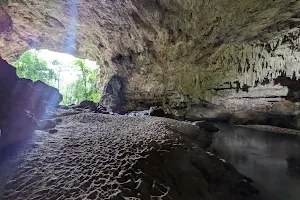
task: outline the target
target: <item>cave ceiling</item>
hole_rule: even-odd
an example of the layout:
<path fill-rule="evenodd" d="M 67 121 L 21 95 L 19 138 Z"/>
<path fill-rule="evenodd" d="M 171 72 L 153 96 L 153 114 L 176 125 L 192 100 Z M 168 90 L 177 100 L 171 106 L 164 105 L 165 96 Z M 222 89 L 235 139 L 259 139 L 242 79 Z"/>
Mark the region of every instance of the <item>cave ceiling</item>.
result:
<path fill-rule="evenodd" d="M 39 49 L 45 49 L 72 54 L 78 57 L 95 60 L 102 66 L 103 77 L 107 79 L 114 74 L 120 75 L 126 82 L 126 94 L 129 99 L 162 99 L 165 94 L 177 92 L 189 95 L 193 100 L 213 95 L 211 89 L 219 87 L 226 82 L 239 81 L 241 85 L 246 84 L 250 87 L 254 85 L 256 80 L 261 81 L 266 77 L 279 74 L 280 67 L 287 69 L 285 63 L 279 66 L 271 66 L 274 71 L 273 75 L 267 74 L 262 69 L 252 66 L 261 66 L 263 62 L 268 64 L 278 63 L 283 56 L 287 56 L 294 64 L 299 62 L 294 54 L 299 48 L 298 44 L 300 20 L 300 1 L 293 0 L 177 0 L 41 0 L 9 0 L 1 2 L 0 15 L 0 56 L 10 62 L 15 60 L 25 51 L 32 48 Z M 249 64 L 252 72 L 249 74 Z"/>

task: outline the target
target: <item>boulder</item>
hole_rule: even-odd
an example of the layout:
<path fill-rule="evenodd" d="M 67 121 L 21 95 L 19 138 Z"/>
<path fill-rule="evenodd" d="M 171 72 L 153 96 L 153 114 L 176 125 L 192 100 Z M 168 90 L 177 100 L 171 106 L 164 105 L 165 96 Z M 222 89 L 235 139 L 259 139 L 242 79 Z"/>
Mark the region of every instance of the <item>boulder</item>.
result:
<path fill-rule="evenodd" d="M 149 110 L 146 110 L 142 111 L 133 111 L 125 115 L 132 117 L 147 116 L 151 115 L 149 114 Z"/>
<path fill-rule="evenodd" d="M 110 114 L 110 112 L 106 110 L 108 109 L 102 105 L 98 103 L 97 104 L 96 102 L 95 107 L 94 107 L 89 110 L 95 113 Z"/>
<path fill-rule="evenodd" d="M 71 108 L 75 109 L 75 111 L 83 112 L 85 108 L 86 109 L 89 109 L 91 112 L 104 114 L 108 114 L 112 113 L 108 111 L 107 108 L 99 103 L 96 103 L 92 101 L 88 100 L 85 100 L 80 103 L 80 104 L 72 106 Z"/>
<path fill-rule="evenodd" d="M 0 145 L 0 149 L 8 145 L 30 137 L 31 133 L 37 128 L 39 121 L 46 118 L 46 110 L 56 108 L 59 103 L 62 99 L 62 96 L 56 88 L 51 87 L 40 81 L 33 82 L 33 81 L 26 79 L 18 78 L 16 74 L 16 69 L 1 58 L 0 59 L 0 128 L 1 132 Z"/>
<path fill-rule="evenodd" d="M 216 127 L 216 125 L 215 127 L 213 123 L 204 121 L 199 121 L 201 122 L 196 122 L 193 124 L 208 132 L 212 132 L 212 133 L 220 131 L 218 130 L 220 129 Z"/>
<path fill-rule="evenodd" d="M 80 102 L 80 104 L 74 107 L 79 108 L 92 108 L 96 107 L 96 103 L 92 101 L 88 100 L 83 100 L 85 101 Z"/>
<path fill-rule="evenodd" d="M 104 88 L 102 95 L 101 104 L 107 108 L 109 112 L 113 112 L 122 113 L 123 111 L 124 99 L 125 99 L 123 90 L 124 90 L 123 82 L 124 82 L 122 78 L 116 75 L 115 75 L 111 77 L 111 78 L 108 82 Z"/>
<path fill-rule="evenodd" d="M 149 110 L 149 112 L 150 116 L 165 117 L 165 113 L 163 109 L 155 106 L 153 108 L 152 106 Z"/>

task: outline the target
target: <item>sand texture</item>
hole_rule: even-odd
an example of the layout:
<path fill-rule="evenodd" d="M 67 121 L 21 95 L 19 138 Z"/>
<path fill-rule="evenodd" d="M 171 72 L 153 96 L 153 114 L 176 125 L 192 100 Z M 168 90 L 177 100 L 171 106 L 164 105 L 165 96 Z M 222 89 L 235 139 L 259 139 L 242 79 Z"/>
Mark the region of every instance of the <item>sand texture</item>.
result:
<path fill-rule="evenodd" d="M 0 199 L 7 200 L 74 200 L 84 199 L 143 200 L 167 200 L 176 199 L 180 200 L 219 199 L 245 199 L 253 197 L 258 191 L 249 184 L 249 179 L 238 173 L 230 164 L 223 162 L 218 158 L 207 153 L 205 149 L 209 144 L 204 132 L 198 130 L 196 126 L 174 120 L 154 117 L 139 117 L 135 118 L 123 116 L 117 116 L 88 113 L 82 113 L 65 116 L 61 112 L 62 122 L 55 127 L 58 131 L 52 134 L 45 131 L 36 131 L 26 152 L 14 158 L 15 166 L 6 162 L 0 166 L 0 170 L 10 172 L 7 179 L 1 180 Z"/>

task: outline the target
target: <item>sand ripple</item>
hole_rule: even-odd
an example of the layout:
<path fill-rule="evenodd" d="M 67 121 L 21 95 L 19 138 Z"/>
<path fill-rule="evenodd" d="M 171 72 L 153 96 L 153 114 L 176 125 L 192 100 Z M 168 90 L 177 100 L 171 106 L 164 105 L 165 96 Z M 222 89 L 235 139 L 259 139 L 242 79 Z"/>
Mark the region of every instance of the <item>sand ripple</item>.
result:
<path fill-rule="evenodd" d="M 64 117 L 62 123 L 55 128 L 59 131 L 53 134 L 37 131 L 37 137 L 33 142 L 35 147 L 25 155 L 24 160 L 18 166 L 17 172 L 12 175 L 2 191 L 2 199 L 13 200 L 23 200 L 28 199 L 32 200 L 101 199 L 123 199 L 128 200 L 153 199 L 217 199 L 222 195 L 230 195 L 234 199 L 240 195 L 239 191 L 235 197 L 225 190 L 219 188 L 218 184 L 212 184 L 215 178 L 227 184 L 237 184 L 227 181 L 228 177 L 238 177 L 235 171 L 226 169 L 226 165 L 218 159 L 207 154 L 199 141 L 204 139 L 198 131 L 199 137 L 192 133 L 196 127 L 172 120 L 152 117 L 131 118 L 122 116 L 108 116 L 97 114 L 85 113 Z M 184 130 L 190 130 L 185 135 Z M 216 190 L 220 192 L 215 194 Z"/>

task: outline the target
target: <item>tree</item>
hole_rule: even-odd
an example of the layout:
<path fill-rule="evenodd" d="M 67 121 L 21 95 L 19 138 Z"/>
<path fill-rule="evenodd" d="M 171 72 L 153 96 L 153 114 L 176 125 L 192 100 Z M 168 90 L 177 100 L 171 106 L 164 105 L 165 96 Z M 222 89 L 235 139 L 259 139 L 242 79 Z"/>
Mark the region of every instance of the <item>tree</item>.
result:
<path fill-rule="evenodd" d="M 97 102 L 100 100 L 101 94 L 99 93 L 98 82 L 100 77 L 99 76 L 99 69 L 91 70 L 86 64 L 83 60 L 78 59 L 74 61 L 74 65 L 75 69 L 79 71 L 79 74 L 77 75 L 77 79 L 70 84 L 66 87 L 66 91 L 64 93 L 64 98 L 63 103 L 67 105 L 73 103 L 78 103 L 84 100 L 91 100 Z"/>
<path fill-rule="evenodd" d="M 62 64 L 56 59 L 52 61 L 52 65 L 56 67 L 56 72 L 57 76 L 56 79 L 58 91 L 60 88 L 60 81 L 61 77 L 60 77 L 62 69 Z"/>
<path fill-rule="evenodd" d="M 49 85 L 53 86 L 55 83 L 56 78 L 57 80 L 57 76 L 54 70 L 48 68 L 46 61 L 42 60 L 41 59 L 37 57 L 36 53 L 28 51 L 23 54 L 19 59 L 19 60 L 11 64 L 16 67 L 16 69 L 17 75 L 21 78 L 25 78 L 33 80 L 31 81 L 35 81 L 39 80 L 44 82 Z"/>
<path fill-rule="evenodd" d="M 88 81 L 89 88 L 88 97 L 86 97 L 90 100 L 97 102 L 99 101 L 101 96 L 98 85 L 99 83 L 100 78 L 99 69 L 94 69 L 96 70 L 91 71 L 90 76 L 89 74 Z"/>
<path fill-rule="evenodd" d="M 87 86 L 88 76 L 91 72 L 89 68 L 86 65 L 84 60 L 76 59 L 74 62 L 75 67 L 77 67 L 81 72 L 81 77 L 82 75 L 81 80 L 83 81 L 84 87 L 84 97 L 86 98 L 88 97 L 87 90 Z"/>

